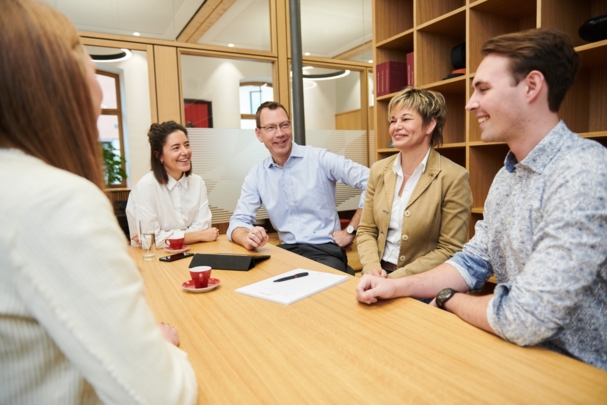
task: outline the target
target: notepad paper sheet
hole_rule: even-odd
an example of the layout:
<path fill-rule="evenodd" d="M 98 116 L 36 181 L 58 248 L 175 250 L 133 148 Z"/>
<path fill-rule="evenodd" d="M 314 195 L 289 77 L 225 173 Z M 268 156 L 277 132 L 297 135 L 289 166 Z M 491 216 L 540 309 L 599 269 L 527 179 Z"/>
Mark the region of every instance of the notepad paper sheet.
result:
<path fill-rule="evenodd" d="M 247 286 L 237 289 L 235 292 L 287 305 L 317 293 L 347 280 L 348 276 L 322 272 L 298 268 L 293 270 Z M 274 280 L 293 275 L 302 272 L 308 272 L 308 276 L 280 282 L 274 282 Z"/>

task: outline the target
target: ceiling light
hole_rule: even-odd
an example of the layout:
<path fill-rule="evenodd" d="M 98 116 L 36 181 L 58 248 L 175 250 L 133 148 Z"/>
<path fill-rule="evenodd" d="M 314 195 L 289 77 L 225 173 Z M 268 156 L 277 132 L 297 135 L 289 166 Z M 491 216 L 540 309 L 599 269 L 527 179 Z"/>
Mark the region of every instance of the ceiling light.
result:
<path fill-rule="evenodd" d="M 229 43 L 228 46 L 229 47 L 234 47 L 234 44 L 233 43 Z"/>
<path fill-rule="evenodd" d="M 305 52 L 304 55 L 306 56 L 310 56 L 310 52 Z"/>
<path fill-rule="evenodd" d="M 134 32 L 133 35 L 136 36 L 140 36 L 140 33 L 138 32 Z"/>
<path fill-rule="evenodd" d="M 98 54 L 100 55 L 92 54 L 90 55 L 93 61 L 98 62 L 105 63 L 123 61 L 131 58 L 132 54 L 130 50 L 124 48 L 119 50 L 122 52 L 111 54 Z"/>
<path fill-rule="evenodd" d="M 325 74 L 318 74 L 314 75 L 310 74 L 303 74 L 303 79 L 306 80 L 311 80 L 315 81 L 322 80 L 330 80 L 339 78 L 347 76 L 350 72 L 350 70 L 339 70 L 341 71 L 336 71 L 331 73 Z"/>
<path fill-rule="evenodd" d="M 369 61 L 368 59 L 368 63 L 371 63 L 372 65 L 373 61 L 371 58 Z"/>

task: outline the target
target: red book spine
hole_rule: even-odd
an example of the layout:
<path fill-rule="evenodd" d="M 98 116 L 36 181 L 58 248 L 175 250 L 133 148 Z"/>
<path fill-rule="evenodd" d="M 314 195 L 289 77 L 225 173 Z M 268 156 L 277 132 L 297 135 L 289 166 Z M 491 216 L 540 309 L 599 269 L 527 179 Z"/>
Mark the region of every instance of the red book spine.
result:
<path fill-rule="evenodd" d="M 414 52 L 411 52 L 406 55 L 407 65 L 407 85 L 413 87 L 414 85 Z"/>

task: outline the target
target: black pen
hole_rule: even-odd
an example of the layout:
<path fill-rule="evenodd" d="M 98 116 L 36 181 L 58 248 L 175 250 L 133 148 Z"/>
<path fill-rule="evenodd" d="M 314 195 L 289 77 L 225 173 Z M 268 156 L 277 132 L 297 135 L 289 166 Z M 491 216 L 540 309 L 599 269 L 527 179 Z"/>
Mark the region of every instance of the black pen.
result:
<path fill-rule="evenodd" d="M 274 282 L 280 282 L 298 278 L 308 276 L 308 272 L 301 272 L 303 273 L 298 273 L 294 275 L 285 277 L 278 279 L 274 280 Z"/>

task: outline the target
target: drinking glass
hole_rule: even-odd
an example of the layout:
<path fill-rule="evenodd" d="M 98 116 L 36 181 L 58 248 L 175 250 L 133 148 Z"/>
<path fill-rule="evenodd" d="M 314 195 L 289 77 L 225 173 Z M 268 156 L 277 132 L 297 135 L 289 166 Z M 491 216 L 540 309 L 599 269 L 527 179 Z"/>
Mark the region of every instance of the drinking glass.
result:
<path fill-rule="evenodd" d="M 143 253 L 143 260 L 154 260 L 156 256 L 155 231 L 156 229 L 154 221 L 141 220 L 139 223 L 139 238 Z"/>

